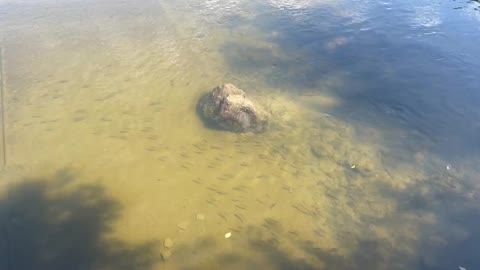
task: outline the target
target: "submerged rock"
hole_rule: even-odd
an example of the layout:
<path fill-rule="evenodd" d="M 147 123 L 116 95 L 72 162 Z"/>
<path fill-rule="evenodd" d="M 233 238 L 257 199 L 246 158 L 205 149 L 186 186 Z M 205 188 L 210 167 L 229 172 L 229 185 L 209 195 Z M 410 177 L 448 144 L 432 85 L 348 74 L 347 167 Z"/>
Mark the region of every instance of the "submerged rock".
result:
<path fill-rule="evenodd" d="M 170 238 L 166 238 L 164 241 L 164 247 L 168 249 L 172 247 L 173 247 L 173 240 Z"/>
<path fill-rule="evenodd" d="M 165 261 L 166 261 L 171 257 L 172 253 L 170 250 L 165 250 L 161 252 L 162 259 Z"/>
<path fill-rule="evenodd" d="M 187 230 L 189 224 L 187 224 L 189 223 L 184 221 L 179 223 L 178 222 L 177 226 L 180 230 L 184 231 Z"/>
<path fill-rule="evenodd" d="M 232 84 L 226 84 L 214 88 L 213 91 L 201 98 L 198 104 L 199 113 L 205 118 L 205 120 L 213 123 L 223 129 L 235 132 L 254 132 L 256 133 L 265 131 L 267 129 L 270 116 L 263 108 L 246 97 L 245 92 Z"/>

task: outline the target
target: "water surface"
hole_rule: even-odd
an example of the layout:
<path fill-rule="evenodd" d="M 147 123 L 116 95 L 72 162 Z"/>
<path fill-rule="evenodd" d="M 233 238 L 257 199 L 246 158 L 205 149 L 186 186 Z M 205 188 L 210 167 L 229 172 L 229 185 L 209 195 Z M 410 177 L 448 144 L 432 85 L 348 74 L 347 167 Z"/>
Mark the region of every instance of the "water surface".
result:
<path fill-rule="evenodd" d="M 115 1 L 111 0 L 19 1 L 0 0 L 0 25 L 2 76 L 2 152 L 5 165 L 0 175 L 1 269 L 455 269 L 480 267 L 476 246 L 480 239 L 478 163 L 480 151 L 479 126 L 480 15 L 478 2 L 461 1 L 279 0 L 261 1 L 245 0 Z M 208 128 L 195 113 L 197 99 L 215 86 L 227 82 L 235 83 L 273 114 L 271 130 L 262 134 L 237 134 Z M 174 242 L 171 248 L 163 242 L 168 238 Z"/>

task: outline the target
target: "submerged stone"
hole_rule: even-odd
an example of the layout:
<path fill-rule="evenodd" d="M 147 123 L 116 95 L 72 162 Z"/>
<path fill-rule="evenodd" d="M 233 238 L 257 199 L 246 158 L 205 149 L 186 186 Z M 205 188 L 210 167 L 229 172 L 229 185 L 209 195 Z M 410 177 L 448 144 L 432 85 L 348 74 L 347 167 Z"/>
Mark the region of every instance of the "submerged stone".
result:
<path fill-rule="evenodd" d="M 181 222 L 177 224 L 177 227 L 181 230 L 187 230 L 189 224 L 187 223 L 189 222 Z"/>
<path fill-rule="evenodd" d="M 213 88 L 213 91 L 202 97 L 199 101 L 198 106 L 199 112 L 204 119 L 214 124 L 223 129 L 235 132 L 253 132 L 257 133 L 265 131 L 267 129 L 270 116 L 262 107 L 251 100 L 247 97 L 244 91 L 231 84 L 227 84 Z"/>
<path fill-rule="evenodd" d="M 165 261 L 169 259 L 171 257 L 172 253 L 170 250 L 165 250 L 161 252 L 162 259 Z"/>
<path fill-rule="evenodd" d="M 169 248 L 173 247 L 173 240 L 170 238 L 166 238 L 164 241 L 164 246 L 165 248 Z"/>

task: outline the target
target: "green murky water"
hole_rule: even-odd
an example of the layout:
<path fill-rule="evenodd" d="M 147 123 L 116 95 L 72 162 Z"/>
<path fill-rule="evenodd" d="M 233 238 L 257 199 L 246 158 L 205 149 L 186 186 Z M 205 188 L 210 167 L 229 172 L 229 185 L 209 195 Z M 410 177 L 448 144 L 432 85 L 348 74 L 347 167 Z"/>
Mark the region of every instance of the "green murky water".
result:
<path fill-rule="evenodd" d="M 0 1 L 4 132 L 5 165 L 0 178 L 2 228 L 0 269 L 441 269 L 449 264 L 467 267 L 478 262 L 471 258 L 470 246 L 478 236 L 478 187 L 475 166 L 478 156 L 455 153 L 451 160 L 443 155 L 450 149 L 437 146 L 445 141 L 463 141 L 463 136 L 443 130 L 458 130 L 456 117 L 473 122 L 451 108 L 459 103 L 445 104 L 447 112 L 438 109 L 432 113 L 455 124 L 446 128 L 415 102 L 396 104 L 403 96 L 385 92 L 392 102 L 378 101 L 378 92 L 359 93 L 380 83 L 422 87 L 419 77 L 400 78 L 408 61 L 398 68 L 384 66 L 374 57 L 357 65 L 358 60 L 341 69 L 353 54 L 371 55 L 370 46 L 392 48 L 379 42 L 383 27 L 373 34 L 351 33 L 358 27 L 368 32 L 369 20 L 358 2 L 348 5 L 340 1 L 269 1 L 120 1 L 106 0 L 98 1 Z M 199 97 L 217 85 L 227 82 L 235 83 L 267 108 L 274 116 L 271 130 L 262 134 L 236 134 L 206 128 L 194 110 Z M 326 18 L 309 13 L 311 9 L 337 12 Z M 444 256 L 461 247 L 467 248 L 461 255 Z M 383 72 L 376 81 L 368 75 L 379 70 Z M 468 91 L 471 82 L 467 76 L 463 84 Z M 340 19 L 347 27 L 337 32 Z M 433 19 L 419 20 L 430 26 Z M 386 114 L 394 120 L 377 117 Z M 350 47 L 358 42 L 358 51 Z"/>

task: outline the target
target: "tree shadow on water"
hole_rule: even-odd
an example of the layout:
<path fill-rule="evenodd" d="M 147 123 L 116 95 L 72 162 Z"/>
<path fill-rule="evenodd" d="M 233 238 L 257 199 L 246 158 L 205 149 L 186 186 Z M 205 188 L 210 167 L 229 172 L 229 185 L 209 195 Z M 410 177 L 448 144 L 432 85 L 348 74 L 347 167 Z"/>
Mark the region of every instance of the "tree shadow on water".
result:
<path fill-rule="evenodd" d="M 232 41 L 225 44 L 225 57 L 227 65 L 233 72 L 253 75 L 260 73 L 264 83 L 273 87 L 284 86 L 300 94 L 304 91 L 314 91 L 332 93 L 341 101 L 337 105 L 325 108 L 319 105 L 314 108 L 356 125 L 387 130 L 385 147 L 392 152 L 402 153 L 401 148 L 405 148 L 410 162 L 417 163 L 411 154 L 425 150 L 451 163 L 477 160 L 480 152 L 478 119 L 480 114 L 477 109 L 480 98 L 477 82 L 470 79 L 471 70 L 478 68 L 478 63 L 463 57 L 461 63 L 453 59 L 461 56 L 449 54 L 445 49 L 456 48 L 455 44 L 436 43 L 434 39 L 403 39 L 399 33 L 424 34 L 426 29 L 394 16 L 379 24 L 372 20 L 357 24 L 346 25 L 338 18 L 325 17 L 326 21 L 314 16 L 277 16 L 272 12 L 262 13 L 257 21 L 251 21 L 266 36 L 265 40 L 273 49 L 260 45 Z M 413 245 L 411 252 L 406 254 L 416 261 L 411 268 L 393 267 L 389 269 L 421 269 L 426 270 L 441 269 L 480 269 L 478 246 L 480 242 L 480 197 L 478 187 L 470 186 L 461 178 L 447 183 L 442 175 L 441 179 L 421 179 L 405 189 L 384 188 L 383 195 L 399 205 L 390 216 L 392 220 L 382 217 L 371 221 L 398 229 L 397 244 Z M 360 262 L 355 257 L 371 252 L 365 261 L 376 261 L 375 265 L 359 269 L 379 269 L 377 252 L 384 251 L 367 239 L 365 248 L 354 252 L 353 257 L 343 258 L 327 255 L 327 269 L 357 269 L 348 262 Z M 376 6 L 377 13 L 365 14 L 369 16 L 389 14 L 384 8 Z M 341 84 L 331 86 L 322 83 L 337 77 Z M 325 14 L 323 7 L 312 7 L 310 13 Z M 312 250 L 320 257 L 324 257 L 325 251 L 312 246 Z M 393 256 L 401 263 L 402 251 L 394 251 Z M 377 28 L 363 30 L 357 29 L 371 23 Z M 408 226 L 418 229 L 409 236 Z M 394 161 L 400 161 L 397 154 Z M 265 7 L 270 12 L 273 7 Z M 478 182 L 478 175 L 473 182 Z M 478 35 L 470 38 L 478 39 Z"/>
<path fill-rule="evenodd" d="M 157 243 L 153 241 L 136 245 L 106 236 L 112 229 L 112 224 L 121 212 L 121 206 L 106 194 L 102 187 L 92 184 L 75 185 L 76 180 L 70 171 L 61 171 L 51 179 L 26 178 L 10 187 L 8 197 L 0 202 L 1 208 L 5 211 L 4 230 L 6 240 L 7 252 L 0 255 L 2 261 L 6 262 L 8 270 L 46 269 L 53 270 L 76 269 L 151 269 L 159 257 L 154 253 L 157 249 Z"/>
<path fill-rule="evenodd" d="M 480 241 L 480 194 L 475 184 L 469 184 L 465 181 L 460 181 L 455 177 L 445 180 L 448 176 L 443 175 L 421 180 L 404 190 L 400 190 L 389 187 L 382 187 L 384 193 L 398 201 L 397 210 L 392 214 L 401 226 L 406 226 L 413 223 L 418 228 L 416 241 L 418 262 L 417 269 L 426 270 L 439 270 L 458 269 L 462 267 L 466 269 L 478 269 L 480 265 L 480 259 L 478 255 L 478 245 Z"/>
<path fill-rule="evenodd" d="M 341 14 L 355 14 L 361 11 L 347 5 L 335 8 L 322 5 L 302 9 L 300 14 L 293 12 L 280 12 L 266 3 L 262 13 L 247 23 L 254 26 L 264 38 L 258 43 L 232 39 L 225 42 L 223 50 L 226 64 L 232 73 L 259 78 L 261 82 L 271 87 L 286 89 L 292 94 L 333 96 L 337 101 L 336 106 L 325 106 L 311 103 L 312 109 L 327 113 L 347 122 L 360 126 L 379 128 L 391 131 L 387 136 L 396 137 L 384 143 L 392 149 L 407 146 L 410 151 L 423 147 L 446 159 L 461 158 L 473 156 L 477 157 L 480 152 L 480 145 L 477 139 L 480 133 L 480 127 L 475 124 L 480 114 L 476 108 L 480 98 L 476 81 L 470 79 L 469 75 L 479 64 L 462 65 L 452 59 L 440 65 L 438 60 L 455 58 L 445 52 L 455 44 L 446 43 L 424 42 L 420 39 L 405 39 L 402 33 L 423 35 L 425 29 L 412 26 L 410 22 L 394 17 L 382 17 L 384 21 L 377 22 L 371 19 L 361 23 L 352 23 L 353 18 Z M 390 13 L 382 6 L 368 1 L 368 12 L 363 15 L 373 18 Z M 376 27 L 364 31 L 366 23 Z M 341 15 L 331 15 L 330 11 L 336 11 Z"/>
<path fill-rule="evenodd" d="M 355 270 L 371 269 L 378 270 L 410 269 L 425 270 L 472 269 L 479 269 L 480 263 L 477 246 L 480 241 L 480 192 L 475 182 L 470 185 L 464 181 L 460 182 L 454 175 L 439 174 L 431 179 L 419 179 L 406 188 L 379 184 L 378 187 L 384 196 L 392 199 L 392 211 L 378 216 L 363 215 L 361 210 L 355 215 L 356 221 L 355 226 L 336 224 L 332 235 L 338 242 L 334 248 L 326 248 L 329 237 L 324 238 L 321 233 L 314 237 L 306 239 L 304 233 L 296 234 L 285 230 L 280 223 L 272 222 L 266 224 L 275 224 L 275 226 L 249 225 L 234 233 L 230 239 L 226 240 L 221 237 L 204 239 L 176 249 L 175 256 L 190 259 L 181 261 L 182 270 L 199 269 L 271 269 L 280 270 L 301 269 L 305 270 L 322 269 Z"/>

